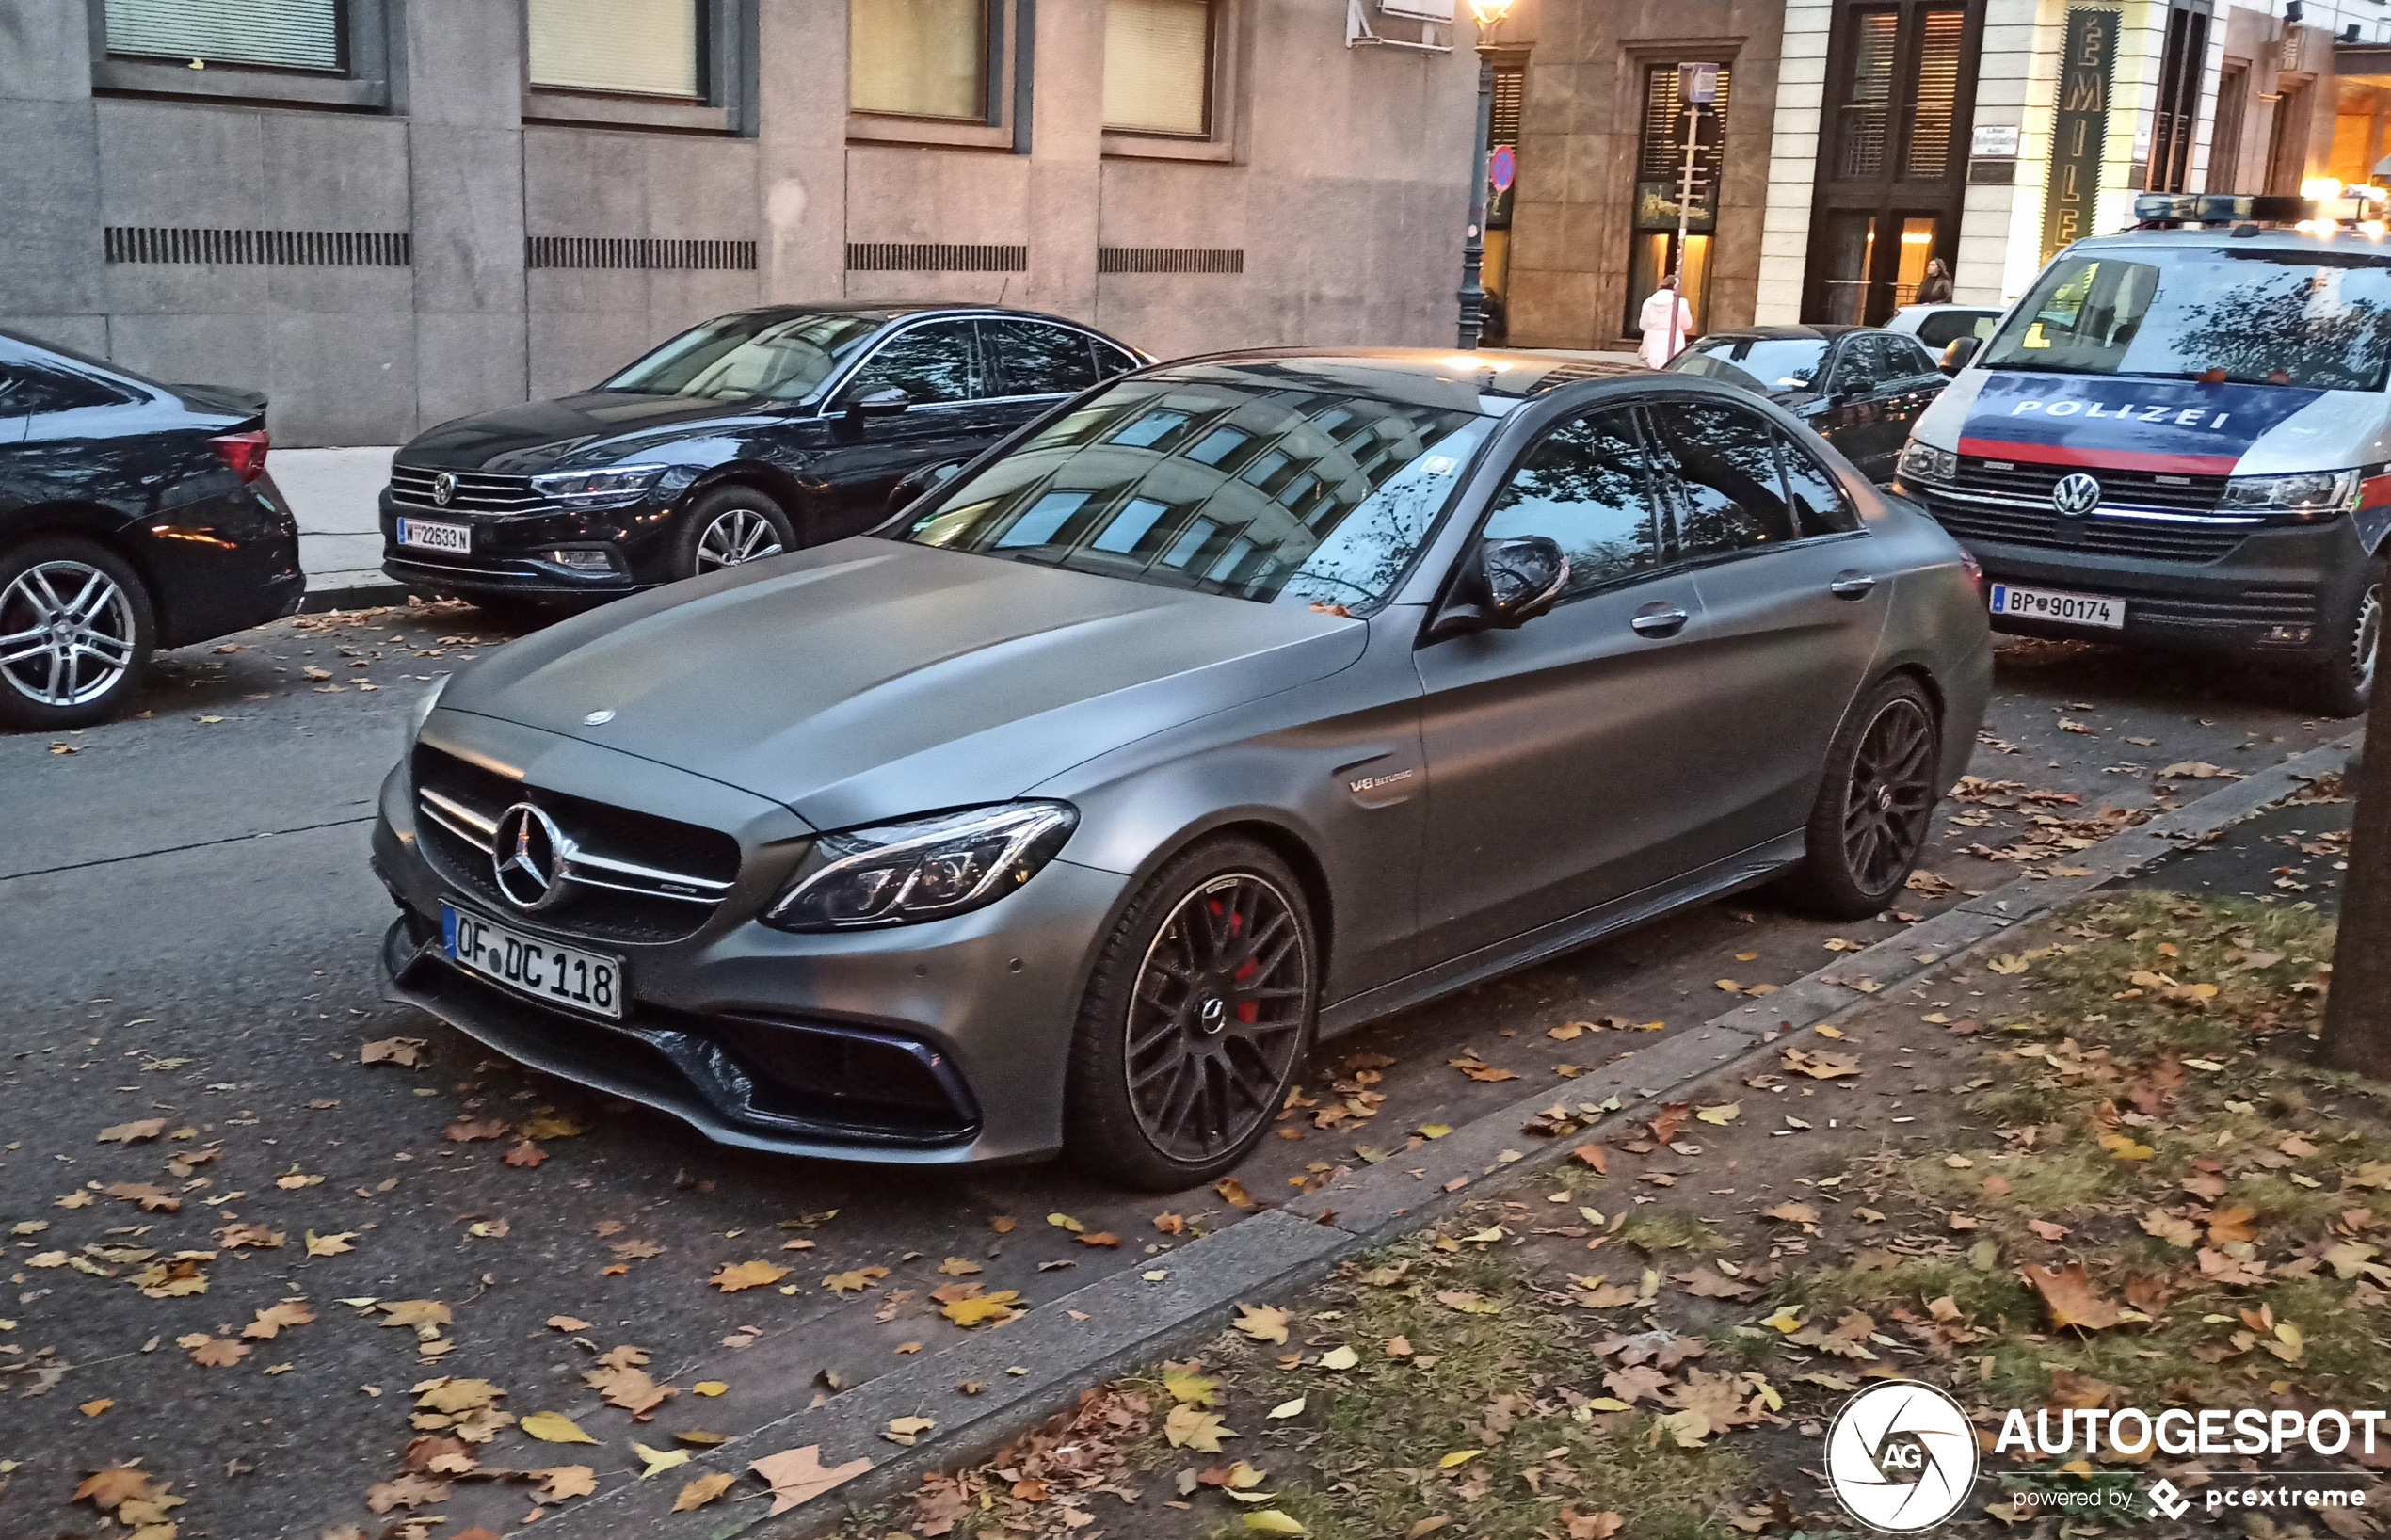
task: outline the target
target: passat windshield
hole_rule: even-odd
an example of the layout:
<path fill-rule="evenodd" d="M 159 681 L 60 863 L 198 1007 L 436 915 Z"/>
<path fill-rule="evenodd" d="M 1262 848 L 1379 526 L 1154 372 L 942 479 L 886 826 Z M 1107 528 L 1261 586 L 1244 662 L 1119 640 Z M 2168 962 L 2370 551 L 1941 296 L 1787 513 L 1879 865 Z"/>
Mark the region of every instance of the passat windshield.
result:
<path fill-rule="evenodd" d="M 2015 309 L 1979 361 L 1995 369 L 2272 384 L 2328 390 L 2380 391 L 2391 358 L 2391 257 L 2351 251 L 2154 247 L 2084 251 L 2058 259 Z"/>
<path fill-rule="evenodd" d="M 975 475 L 939 496 L 935 505 L 891 534 L 910 542 L 1268 602 L 1299 602 L 1350 614 L 1368 613 L 1385 601 L 1432 530 L 1493 421 L 1467 410 L 1206 374 L 1197 377 L 1148 374 L 1120 382 L 1083 403 Z"/>
<path fill-rule="evenodd" d="M 598 387 L 604 391 L 716 399 L 760 398 L 796 401 L 811 396 L 842 362 L 888 322 L 884 315 L 839 313 L 796 314 L 764 313 L 734 314 L 712 321 L 671 339 Z"/>
<path fill-rule="evenodd" d="M 1667 370 L 1716 378 L 1743 389 L 1766 393 L 1780 391 L 1804 391 L 1816 389 L 1818 374 L 1828 345 L 1824 339 L 1729 337 L 1697 342 L 1667 364 Z"/>

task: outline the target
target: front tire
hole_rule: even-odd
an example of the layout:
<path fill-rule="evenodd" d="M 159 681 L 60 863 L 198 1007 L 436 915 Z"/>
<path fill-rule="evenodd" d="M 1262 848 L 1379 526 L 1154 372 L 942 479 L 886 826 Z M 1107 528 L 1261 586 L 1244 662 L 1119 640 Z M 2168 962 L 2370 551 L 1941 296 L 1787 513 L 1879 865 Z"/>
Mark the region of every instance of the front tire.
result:
<path fill-rule="evenodd" d="M 684 515 L 674 540 L 671 571 L 676 578 L 700 576 L 797 549 L 800 543 L 789 514 L 771 497 L 752 488 L 733 485 L 702 494 Z"/>
<path fill-rule="evenodd" d="M 148 671 L 156 637 L 154 611 L 143 582 L 128 562 L 98 543 L 72 536 L 30 539 L 0 553 L 0 725 L 40 731 L 80 728 L 108 718 L 137 687 Z"/>
<path fill-rule="evenodd" d="M 1882 912 L 1900 893 L 1923 847 L 1939 791 L 1940 745 L 1936 713 L 1925 689 L 1908 676 L 1897 676 L 1878 685 L 1853 713 L 1829 749 L 1824 777 L 1806 828 L 1806 855 L 1781 886 L 1794 904 L 1824 918 L 1855 921 Z"/>
<path fill-rule="evenodd" d="M 2357 717 L 2367 713 L 2376 674 L 2383 618 L 2383 588 L 2380 581 L 2369 583 L 2354 603 L 2333 618 L 2329 637 L 2336 649 L 2332 656 L 2308 669 L 2301 682 L 2304 704 L 2321 715 L 2338 718 Z"/>
<path fill-rule="evenodd" d="M 1066 1092 L 1066 1152 L 1090 1174 L 1137 1190 L 1175 1191 L 1208 1182 L 1232 1169 L 1261 1140 L 1313 1043 L 1320 988 L 1318 941 L 1301 885 L 1278 856 L 1250 840 L 1226 839 L 1199 844 L 1173 858 L 1138 894 L 1104 940 L 1077 1023 Z"/>

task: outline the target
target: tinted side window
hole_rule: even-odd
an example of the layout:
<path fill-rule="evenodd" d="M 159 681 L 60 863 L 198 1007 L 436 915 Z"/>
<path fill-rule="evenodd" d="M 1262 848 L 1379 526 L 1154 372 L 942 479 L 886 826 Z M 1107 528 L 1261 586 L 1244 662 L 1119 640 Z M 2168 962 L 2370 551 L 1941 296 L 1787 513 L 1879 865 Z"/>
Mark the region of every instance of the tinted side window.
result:
<path fill-rule="evenodd" d="M 984 356 L 997 377 L 987 394 L 1004 396 L 1076 393 L 1094 385 L 1098 379 L 1089 340 L 1084 334 L 1036 322 L 1000 320 L 979 322 Z"/>
<path fill-rule="evenodd" d="M 1809 451 L 1781 432 L 1777 434 L 1778 453 L 1799 534 L 1805 537 L 1848 532 L 1860 528 L 1859 518 L 1837 482 Z"/>
<path fill-rule="evenodd" d="M 1928 316 L 1920 323 L 1917 335 L 1918 341 L 1926 346 L 1938 351 L 1959 337 L 1989 335 L 1994 316 L 1986 313 L 1965 311 L 1949 311 Z"/>
<path fill-rule="evenodd" d="M 1108 378 L 1139 368 L 1137 361 L 1128 353 L 1105 342 L 1096 341 L 1093 345 L 1099 378 Z"/>
<path fill-rule="evenodd" d="M 913 404 L 961 401 L 973 394 L 970 322 L 953 321 L 925 324 L 903 331 L 880 347 L 863 366 L 843 394 L 852 397 L 892 387 L 904 391 Z"/>
<path fill-rule="evenodd" d="M 1558 541 L 1572 569 L 1565 593 L 1574 594 L 1657 567 L 1661 559 L 1660 521 L 1650 469 L 1629 412 L 1613 409 L 1578 418 L 1551 431 L 1530 451 L 1496 500 L 1483 533 L 1493 539 L 1543 535 Z"/>
<path fill-rule="evenodd" d="M 0 410 L 13 416 L 126 404 L 132 399 L 124 392 L 91 376 L 33 359 L 7 366 L 15 387 L 0 399 Z"/>
<path fill-rule="evenodd" d="M 1887 354 L 1887 378 L 1907 379 L 1936 371 L 1935 361 L 1915 339 L 1899 335 L 1889 335 L 1879 340 Z"/>
<path fill-rule="evenodd" d="M 1865 336 L 1853 336 L 1846 339 L 1838 352 L 1831 388 L 1837 392 L 1863 392 L 1871 390 L 1883 380 L 1882 355 L 1874 345 L 1878 339 Z"/>
<path fill-rule="evenodd" d="M 1765 421 L 1738 409 L 1707 404 L 1671 402 L 1659 405 L 1650 412 L 1673 462 L 1681 494 L 1679 542 L 1685 556 L 1697 560 L 1765 544 L 1788 542 L 1797 537 L 1797 526 L 1784 493 L 1777 462 L 1775 429 Z"/>

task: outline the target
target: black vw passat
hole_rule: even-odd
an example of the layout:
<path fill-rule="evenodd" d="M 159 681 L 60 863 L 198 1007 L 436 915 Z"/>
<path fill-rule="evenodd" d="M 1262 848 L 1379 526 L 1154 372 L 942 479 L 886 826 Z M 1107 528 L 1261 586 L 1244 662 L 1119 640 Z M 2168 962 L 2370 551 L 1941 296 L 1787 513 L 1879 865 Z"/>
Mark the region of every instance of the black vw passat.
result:
<path fill-rule="evenodd" d="M 1131 349 L 1085 327 L 1040 314 L 989 308 L 781 306 L 726 315 L 674 338 L 588 393 L 459 418 L 424 433 L 397 452 L 381 509 L 387 574 L 410 586 L 474 598 L 550 603 L 605 599 L 854 534 L 880 521 L 896 483 L 918 469 L 962 462 L 1054 404 L 1144 361 Z"/>
<path fill-rule="evenodd" d="M 265 471 L 268 445 L 263 396 L 231 388 L 156 382 L 119 367 L 0 331 L 0 726 L 56 730 L 98 721 L 112 714 L 137 686 L 154 649 L 186 646 L 292 614 L 305 591 L 295 518 Z"/>
<path fill-rule="evenodd" d="M 1889 482 L 1913 423 L 1949 383 L 1934 358 L 1909 333 L 1830 324 L 1754 328 L 1710 333 L 1696 340 L 1666 365 L 1670 371 L 1710 377 L 1768 396 L 1787 408 L 1877 483 Z"/>
<path fill-rule="evenodd" d="M 454 677 L 383 789 L 373 858 L 401 908 L 382 953 L 395 993 L 521 1061 L 665 1109 L 722 1142 L 819 1156 L 948 1163 L 1071 1152 L 1108 1178 L 1160 1188 L 1210 1179 L 1260 1140 L 1313 1040 L 1695 901 L 1773 879 L 1835 916 L 1874 914 L 1901 890 L 1939 794 L 1967 762 L 1992 669 L 1985 609 L 1961 548 L 1912 505 L 1881 493 L 1775 405 L 1709 380 L 1643 372 L 1604 378 L 1541 356 L 1410 352 L 1240 354 L 1158 366 L 1090 392 L 874 533 L 622 601 L 522 639 Z"/>

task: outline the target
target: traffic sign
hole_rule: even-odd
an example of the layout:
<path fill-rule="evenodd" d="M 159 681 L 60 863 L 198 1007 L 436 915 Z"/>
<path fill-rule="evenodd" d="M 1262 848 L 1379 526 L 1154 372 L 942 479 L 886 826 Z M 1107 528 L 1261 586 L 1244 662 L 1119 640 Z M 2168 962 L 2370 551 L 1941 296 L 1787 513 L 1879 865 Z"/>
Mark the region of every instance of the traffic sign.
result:
<path fill-rule="evenodd" d="M 1516 156 L 1513 146 L 1497 146 L 1490 153 L 1488 164 L 1488 176 L 1490 184 L 1498 194 L 1509 191 L 1516 180 Z"/>

